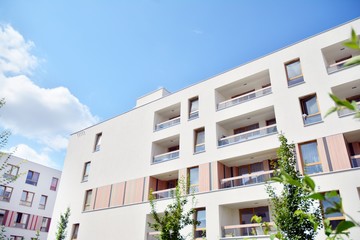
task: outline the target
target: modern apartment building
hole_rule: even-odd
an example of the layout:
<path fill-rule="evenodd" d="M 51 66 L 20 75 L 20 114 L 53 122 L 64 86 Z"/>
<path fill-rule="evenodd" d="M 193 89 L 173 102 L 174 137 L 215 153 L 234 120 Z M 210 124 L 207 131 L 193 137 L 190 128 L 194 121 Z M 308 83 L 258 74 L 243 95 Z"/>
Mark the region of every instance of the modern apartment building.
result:
<path fill-rule="evenodd" d="M 4 169 L 2 179 L 11 179 L 15 176 L 20 175 L 14 182 L 8 184 L 0 185 L 0 225 L 4 225 L 6 230 L 5 235 L 12 240 L 30 240 L 36 237 L 37 230 L 40 234 L 40 239 L 47 239 L 47 237 L 50 225 L 59 183 L 61 175 L 61 171 L 54 169 L 26 160 L 17 157 L 13 155 L 9 159 L 6 168 Z M 1 160 L 4 160 L 9 156 L 3 155 Z"/>
<path fill-rule="evenodd" d="M 193 233 L 199 240 L 206 231 L 206 240 L 217 240 L 251 238 L 266 239 L 258 225 L 251 223 L 250 219 L 253 214 L 261 215 L 265 221 L 272 221 L 272 215 L 264 183 L 274 171 L 272 162 L 276 161 L 276 151 L 279 146 L 278 133 L 283 132 L 288 140 L 296 144 L 297 164 L 299 171 L 312 176 L 321 192 L 338 191 L 343 200 L 343 210 L 360 221 L 360 122 L 353 119 L 352 111 L 344 110 L 324 118 L 328 109 L 335 106 L 328 94 L 333 93 L 342 98 L 360 102 L 360 66 L 345 67 L 344 63 L 347 59 L 360 55 L 359 51 L 345 48 L 342 43 L 350 38 L 351 27 L 360 33 L 360 18 L 327 31 L 174 93 L 161 89 L 138 99 L 135 108 L 118 116 L 73 134 L 70 138 L 62 179 L 51 225 L 49 239 L 53 239 L 58 215 L 70 206 L 72 210 L 68 239 L 94 240 L 99 239 L 125 239 L 138 240 L 153 239 L 157 233 L 146 225 L 151 220 L 148 198 L 151 188 L 157 201 L 158 212 L 162 212 L 169 201 L 175 186 L 180 179 L 190 179 L 190 190 L 195 192 L 197 213 L 194 217 L 202 223 L 196 229 L 186 228 L 183 233 Z M 328 215 L 334 225 L 346 217 L 342 214 Z M 360 236 L 360 229 L 352 229 L 351 237 Z M 320 231 L 317 239 L 325 239 L 324 234 Z M 324 201 L 323 208 L 328 206 Z"/>

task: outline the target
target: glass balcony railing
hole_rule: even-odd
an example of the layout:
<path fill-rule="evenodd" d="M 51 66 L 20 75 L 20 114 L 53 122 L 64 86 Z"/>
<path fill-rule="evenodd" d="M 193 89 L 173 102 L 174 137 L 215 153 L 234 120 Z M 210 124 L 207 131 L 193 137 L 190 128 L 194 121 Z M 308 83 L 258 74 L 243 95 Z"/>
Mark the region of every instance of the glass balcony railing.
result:
<path fill-rule="evenodd" d="M 328 73 L 329 74 L 339 71 L 343 69 L 349 68 L 353 66 L 356 66 L 354 65 L 346 66 L 345 63 L 353 58 L 358 57 L 356 56 L 360 56 L 358 55 L 354 56 L 356 55 L 352 56 L 352 58 L 344 60 L 340 62 L 333 64 L 329 65 L 327 69 Z"/>
<path fill-rule="evenodd" d="M 322 120 L 321 114 L 319 113 L 317 113 L 315 114 L 308 115 L 304 114 L 303 117 L 304 125 L 310 125 L 314 123 L 321 122 Z"/>
<path fill-rule="evenodd" d="M 252 92 L 239 96 L 223 102 L 219 103 L 217 107 L 217 110 L 221 110 L 238 104 L 254 99 L 259 97 L 267 95 L 273 92 L 271 86 L 268 86 L 268 87 Z"/>
<path fill-rule="evenodd" d="M 246 239 L 252 239 L 250 238 L 256 239 L 260 237 L 264 237 L 269 236 L 274 233 L 276 232 L 274 225 L 275 224 L 271 222 L 269 223 L 270 229 L 270 230 L 267 235 L 265 235 L 263 227 L 259 226 L 261 225 L 256 223 L 254 224 L 246 224 L 234 225 L 224 226 L 223 229 L 223 237 L 219 239 L 221 240 L 234 239 L 238 239 L 235 237 L 239 237 L 241 238 L 246 237 Z"/>
<path fill-rule="evenodd" d="M 157 124 L 156 123 L 155 130 L 157 131 L 171 127 L 175 125 L 178 125 L 180 122 L 180 117 L 178 117 L 173 119 Z"/>
<path fill-rule="evenodd" d="M 171 160 L 174 159 L 179 158 L 179 150 L 177 150 L 175 151 L 169 152 L 162 154 L 154 156 L 153 161 L 153 163 L 158 163 Z"/>
<path fill-rule="evenodd" d="M 172 188 L 168 189 L 156 191 L 153 191 L 152 193 L 155 199 L 159 199 L 170 198 L 174 196 L 175 194 L 175 192 L 176 188 Z"/>
<path fill-rule="evenodd" d="M 351 164 L 352 168 L 355 168 L 360 167 L 360 155 L 353 155 L 355 156 L 351 156 Z"/>
<path fill-rule="evenodd" d="M 196 111 L 190 112 L 189 116 L 189 120 L 195 119 L 199 117 L 199 112 L 197 109 Z"/>
<path fill-rule="evenodd" d="M 338 113 L 339 117 L 342 117 L 354 114 L 355 112 L 351 110 L 346 108 L 343 108 L 339 110 Z M 357 107 L 360 111 L 360 102 L 357 102 Z"/>
<path fill-rule="evenodd" d="M 277 133 L 277 128 L 276 124 L 275 124 L 264 127 L 256 129 L 242 133 L 241 133 L 227 137 L 221 138 L 218 142 L 218 146 L 221 147 L 250 140 L 269 135 L 276 133 Z"/>
<path fill-rule="evenodd" d="M 271 171 L 262 171 L 249 174 L 246 174 L 239 176 L 223 179 L 221 181 L 221 188 L 229 188 L 247 185 L 259 183 L 262 183 L 266 181 L 272 177 L 273 170 L 269 170 Z"/>

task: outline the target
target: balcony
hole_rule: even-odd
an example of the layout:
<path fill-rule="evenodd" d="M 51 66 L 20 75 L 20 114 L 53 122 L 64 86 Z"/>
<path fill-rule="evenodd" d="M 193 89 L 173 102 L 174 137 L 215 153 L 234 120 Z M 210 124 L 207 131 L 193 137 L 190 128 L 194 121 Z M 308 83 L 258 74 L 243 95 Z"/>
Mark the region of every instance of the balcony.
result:
<path fill-rule="evenodd" d="M 270 171 L 262 171 L 249 174 L 242 174 L 244 175 L 228 178 L 222 179 L 221 182 L 221 188 L 229 188 L 241 186 L 248 185 L 265 182 L 271 178 L 274 171 L 272 170 L 268 170 Z"/>
<path fill-rule="evenodd" d="M 179 144 L 180 138 L 179 134 L 174 136 L 163 139 L 160 140 L 153 143 L 152 148 L 153 155 L 152 162 L 153 164 L 158 163 L 164 162 L 179 158 L 180 153 Z"/>
<path fill-rule="evenodd" d="M 256 129 L 242 133 L 236 134 L 228 137 L 224 137 L 219 140 L 218 142 L 218 146 L 221 147 L 238 143 L 246 141 L 255 139 L 261 137 L 274 134 L 277 133 L 277 128 L 276 123 L 272 125 Z"/>
<path fill-rule="evenodd" d="M 360 55 L 360 51 L 358 50 L 348 48 L 344 46 L 343 47 L 343 42 L 338 42 L 340 43 L 337 43 L 322 49 L 322 52 L 327 70 L 328 74 L 331 74 L 347 68 L 354 67 L 352 66 L 345 66 L 345 63 L 354 57 L 358 56 Z"/>
<path fill-rule="evenodd" d="M 261 72 L 244 78 L 219 88 L 215 92 L 216 96 L 217 110 L 221 110 L 261 97 L 272 93 L 272 90 L 270 80 L 270 76 L 268 70 Z"/>
<path fill-rule="evenodd" d="M 153 161 L 153 163 L 158 163 L 167 161 L 172 160 L 178 158 L 179 158 L 179 150 L 174 151 L 170 152 L 169 152 L 162 154 L 154 156 Z"/>
<path fill-rule="evenodd" d="M 168 189 L 162 190 L 152 192 L 153 195 L 155 199 L 157 199 L 172 198 L 175 194 L 175 189 L 177 188 L 172 188 Z"/>
<path fill-rule="evenodd" d="M 175 189 L 178 182 L 178 171 L 171 171 L 173 172 L 168 172 L 150 177 L 149 182 L 149 190 L 152 194 L 155 199 L 161 199 L 170 198 L 174 196 L 175 194 Z"/>
<path fill-rule="evenodd" d="M 271 86 L 269 86 L 262 89 L 252 92 L 236 97 L 225 101 L 218 104 L 217 109 L 217 110 L 221 110 L 239 104 L 249 101 L 253 99 L 267 95 L 273 92 Z"/>
<path fill-rule="evenodd" d="M 270 226 L 270 230 L 268 234 L 264 234 L 264 229 L 261 225 L 256 223 L 248 224 L 232 225 L 228 225 L 223 227 L 223 236 L 220 240 L 235 239 L 270 239 L 270 235 L 277 232 L 274 226 L 274 223 L 270 222 L 269 225 Z"/>
<path fill-rule="evenodd" d="M 155 113 L 155 119 L 154 117 L 155 124 L 154 131 L 159 131 L 176 125 L 180 124 L 180 103 L 168 107 L 160 110 L 156 112 Z"/>

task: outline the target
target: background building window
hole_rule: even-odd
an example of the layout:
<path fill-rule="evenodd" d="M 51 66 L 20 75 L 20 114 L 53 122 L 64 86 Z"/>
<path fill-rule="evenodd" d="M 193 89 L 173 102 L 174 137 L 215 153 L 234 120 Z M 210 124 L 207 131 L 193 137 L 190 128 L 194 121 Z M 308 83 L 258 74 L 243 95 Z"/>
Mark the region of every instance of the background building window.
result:
<path fill-rule="evenodd" d="M 36 172 L 29 170 L 27 175 L 26 182 L 28 184 L 32 185 L 37 186 L 38 181 L 39 177 L 40 174 L 37 172 Z"/>
<path fill-rule="evenodd" d="M 43 217 L 45 218 L 42 219 L 42 223 L 40 229 L 41 232 L 48 232 L 50 223 L 50 218 Z"/>
<path fill-rule="evenodd" d="M 195 226 L 194 233 L 195 240 L 196 239 L 202 239 L 206 237 L 206 212 L 205 208 L 200 208 L 202 209 L 196 209 L 195 214 L 195 218 L 199 223 L 199 225 Z"/>
<path fill-rule="evenodd" d="M 34 196 L 34 193 L 26 191 L 23 191 L 21 196 L 20 203 L 21 205 L 31 207 L 32 205 L 33 200 Z"/>
<path fill-rule="evenodd" d="M 6 178 L 13 178 L 17 176 L 19 172 L 19 167 L 14 165 L 8 164 L 7 164 L 4 176 Z"/>
<path fill-rule="evenodd" d="M 199 105 L 199 101 L 198 97 L 196 97 L 189 100 L 189 120 L 194 119 L 199 117 L 199 108 L 198 103 Z"/>
<path fill-rule="evenodd" d="M 316 141 L 300 144 L 300 154 L 303 165 L 304 173 L 307 174 L 311 174 L 318 173 L 323 171 L 321 162 L 319 158 L 318 152 L 317 143 Z"/>
<path fill-rule="evenodd" d="M 72 228 L 72 231 L 71 240 L 74 240 L 78 238 L 79 224 L 74 224 Z"/>
<path fill-rule="evenodd" d="M 102 137 L 102 133 L 99 133 L 97 134 L 96 135 L 95 141 L 94 152 L 100 151 Z"/>
<path fill-rule="evenodd" d="M 92 190 L 87 190 L 85 196 L 84 211 L 90 210 L 91 206 Z"/>
<path fill-rule="evenodd" d="M 195 142 L 194 151 L 195 153 L 204 152 L 205 150 L 205 130 L 204 128 L 200 128 L 200 129 L 195 130 Z"/>
<path fill-rule="evenodd" d="M 58 178 L 53 177 L 51 183 L 50 190 L 56 191 L 58 183 Z"/>
<path fill-rule="evenodd" d="M 304 82 L 300 61 L 301 60 L 297 59 L 285 64 L 286 71 L 288 83 L 288 87 L 289 86 L 295 85 L 299 83 Z"/>
<path fill-rule="evenodd" d="M 29 217 L 29 214 L 25 214 L 25 213 L 18 212 L 15 219 L 14 227 L 21 228 L 25 229 L 27 226 L 28 221 Z"/>
<path fill-rule="evenodd" d="M 47 196 L 43 195 L 42 194 L 40 200 L 39 205 L 39 209 L 45 209 L 47 201 Z"/>
<path fill-rule="evenodd" d="M 324 193 L 325 199 L 326 200 L 321 201 L 322 211 L 323 209 L 323 214 L 325 219 L 329 219 L 332 229 L 335 229 L 339 223 L 345 219 L 344 215 L 339 211 L 339 212 L 326 213 L 326 211 L 328 208 L 332 208 L 336 205 L 334 204 L 340 204 L 341 199 L 338 191 L 328 194 Z"/>
<path fill-rule="evenodd" d="M 0 200 L 3 201 L 9 202 L 10 200 L 13 189 L 13 188 L 6 186 L 1 185 L 0 188 Z"/>
<path fill-rule="evenodd" d="M 7 213 L 7 210 L 3 209 L 0 209 L 0 226 L 3 225 L 5 225 Z"/>
<path fill-rule="evenodd" d="M 91 162 L 86 162 L 84 166 L 83 175 L 82 181 L 85 182 L 83 181 L 88 181 L 89 172 L 90 170 L 90 166 Z"/>
<path fill-rule="evenodd" d="M 189 193 L 194 193 L 199 192 L 199 169 L 198 167 L 195 167 L 188 169 L 189 179 Z"/>
<path fill-rule="evenodd" d="M 319 106 L 318 106 L 316 94 L 313 94 L 300 99 L 300 102 L 303 116 L 304 125 L 306 125 L 322 121 L 322 118 L 319 110 Z"/>

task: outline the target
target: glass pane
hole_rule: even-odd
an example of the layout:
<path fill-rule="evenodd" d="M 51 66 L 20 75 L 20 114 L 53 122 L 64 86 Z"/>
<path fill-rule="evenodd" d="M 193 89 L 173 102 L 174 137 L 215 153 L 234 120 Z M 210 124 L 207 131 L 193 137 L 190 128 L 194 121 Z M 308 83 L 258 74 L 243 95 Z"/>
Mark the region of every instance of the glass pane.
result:
<path fill-rule="evenodd" d="M 317 102 L 317 100 L 316 96 L 313 96 L 313 97 L 305 101 L 304 102 L 304 109 L 305 113 L 309 115 L 311 114 L 315 114 L 319 112 Z"/>
<path fill-rule="evenodd" d="M 193 185 L 198 184 L 199 180 L 198 167 L 194 168 L 192 168 L 189 170 L 190 178 L 190 185 Z"/>
<path fill-rule="evenodd" d="M 252 207 L 251 209 L 242 209 L 240 210 L 241 218 L 241 223 L 239 224 L 249 224 L 251 223 L 251 219 L 254 214 Z"/>
<path fill-rule="evenodd" d="M 206 226 L 206 211 L 204 210 L 198 210 L 197 213 L 197 218 L 196 220 L 200 222 L 200 225 L 197 226 L 197 228 L 205 228 Z"/>
<path fill-rule="evenodd" d="M 197 111 L 198 109 L 198 99 L 194 100 L 192 100 L 191 103 L 190 112 Z"/>
<path fill-rule="evenodd" d="M 302 144 L 300 145 L 302 157 L 303 162 L 306 164 L 319 162 L 318 152 L 317 147 L 317 143 L 315 142 L 309 142 L 311 143 Z"/>
<path fill-rule="evenodd" d="M 305 166 L 304 170 L 306 174 L 313 174 L 318 173 L 323 171 L 322 168 L 321 164 L 317 164 L 319 165 L 307 166 Z"/>
<path fill-rule="evenodd" d="M 287 75 L 288 73 L 288 78 L 291 79 L 297 76 L 302 75 L 301 67 L 300 65 L 300 61 L 296 61 L 298 62 L 291 63 L 286 65 Z"/>
<path fill-rule="evenodd" d="M 341 212 L 338 212 L 329 214 L 325 214 L 327 208 L 334 206 L 331 202 L 340 203 L 340 197 L 338 196 L 335 197 L 333 197 L 326 200 L 322 202 L 323 207 L 324 211 L 324 217 L 327 218 L 343 216 Z"/>
<path fill-rule="evenodd" d="M 90 166 L 90 162 L 88 162 L 87 164 L 86 162 L 85 171 L 84 175 L 88 175 L 89 174 Z"/>
<path fill-rule="evenodd" d="M 40 200 L 40 204 L 43 205 L 45 205 L 46 201 L 46 196 L 44 196 L 42 195 Z"/>
<path fill-rule="evenodd" d="M 250 165 L 251 171 L 251 173 L 260 172 L 258 171 L 263 171 L 263 163 L 261 162 L 253 164 Z"/>
<path fill-rule="evenodd" d="M 197 132 L 196 143 L 197 144 L 199 144 L 204 143 L 205 139 L 204 136 L 205 138 L 205 134 L 204 130 Z"/>
<path fill-rule="evenodd" d="M 21 201 L 26 201 L 27 194 L 28 193 L 24 191 L 22 192 Z"/>
<path fill-rule="evenodd" d="M 258 216 L 261 216 L 264 223 L 265 222 L 270 222 L 269 212 L 268 207 L 259 207 L 254 209 L 254 214 Z"/>

